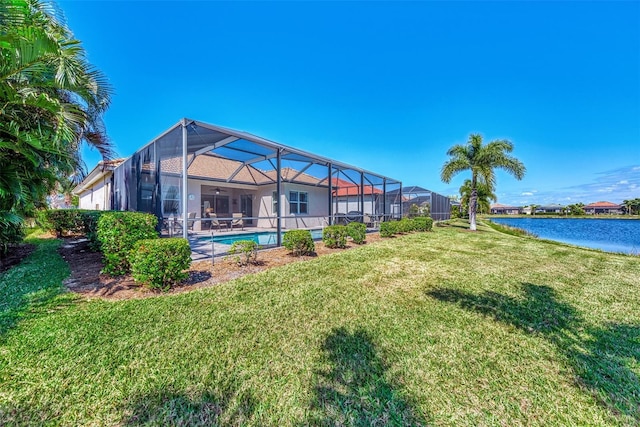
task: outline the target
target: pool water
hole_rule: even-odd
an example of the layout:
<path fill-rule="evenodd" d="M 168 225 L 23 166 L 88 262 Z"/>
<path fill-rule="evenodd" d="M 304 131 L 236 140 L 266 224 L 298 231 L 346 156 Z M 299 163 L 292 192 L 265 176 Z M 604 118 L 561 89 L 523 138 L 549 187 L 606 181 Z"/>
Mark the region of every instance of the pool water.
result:
<path fill-rule="evenodd" d="M 262 246 L 277 245 L 277 232 L 256 232 L 252 233 L 223 235 L 217 235 L 212 238 L 215 243 L 230 245 L 237 241 L 244 240 L 251 240 Z M 311 231 L 312 239 L 317 240 L 322 238 L 322 229 L 309 230 Z M 201 237 L 200 240 L 205 240 L 210 241 L 211 239 L 210 235 L 205 237 Z M 282 234 L 284 237 L 284 231 Z"/>

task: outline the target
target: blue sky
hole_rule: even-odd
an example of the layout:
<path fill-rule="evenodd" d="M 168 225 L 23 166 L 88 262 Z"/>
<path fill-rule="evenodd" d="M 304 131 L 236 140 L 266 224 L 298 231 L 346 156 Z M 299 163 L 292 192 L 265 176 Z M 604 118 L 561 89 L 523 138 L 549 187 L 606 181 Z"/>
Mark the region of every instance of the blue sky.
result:
<path fill-rule="evenodd" d="M 456 194 L 467 172 L 445 185 L 439 178 L 448 147 L 466 141 L 470 133 L 481 133 L 486 140 L 509 138 L 515 145 L 514 153 L 529 169 L 522 182 L 499 172 L 497 187 L 498 203 L 515 205 L 607 201 L 617 202 L 640 196 L 640 2 L 160 2 L 58 1 L 76 37 L 82 41 L 91 62 L 105 73 L 115 89 L 112 105 L 105 117 L 106 127 L 119 155 L 126 157 L 184 117 L 243 130 L 295 147 L 352 164 L 403 181 L 403 185 L 419 185 L 444 194 Z M 95 151 L 84 151 L 89 169 L 100 159 Z"/>

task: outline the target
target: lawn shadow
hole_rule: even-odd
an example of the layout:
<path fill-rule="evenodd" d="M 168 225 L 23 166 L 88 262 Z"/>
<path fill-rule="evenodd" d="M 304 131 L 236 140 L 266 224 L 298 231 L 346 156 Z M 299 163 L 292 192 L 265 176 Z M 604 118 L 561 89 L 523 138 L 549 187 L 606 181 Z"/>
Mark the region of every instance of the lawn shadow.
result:
<path fill-rule="evenodd" d="M 258 402 L 250 392 L 239 392 L 237 388 L 227 385 L 222 393 L 205 393 L 194 397 L 184 393 L 163 390 L 129 399 L 129 405 L 123 409 L 126 416 L 119 425 L 130 426 L 195 426 L 230 425 L 243 425 L 249 422 L 255 411 Z"/>
<path fill-rule="evenodd" d="M 4 342 L 8 333 L 22 321 L 29 317 L 34 317 L 49 313 L 53 310 L 61 309 L 72 304 L 73 297 L 65 298 L 57 298 L 65 291 L 61 284 L 68 272 L 54 268 L 50 270 L 42 265 L 42 257 L 49 257 L 48 251 L 56 249 L 53 245 L 40 246 L 23 261 L 0 274 L 0 342 Z"/>
<path fill-rule="evenodd" d="M 640 325 L 620 324 L 609 324 L 603 327 L 590 326 L 571 305 L 559 300 L 554 290 L 547 286 L 522 283 L 523 297 L 517 298 L 490 291 L 486 291 L 478 295 L 458 290 L 442 288 L 429 291 L 428 295 L 439 300 L 455 304 L 467 310 L 478 312 L 499 322 L 512 325 L 528 333 L 537 334 L 552 343 L 565 356 L 575 375 L 575 383 L 582 389 L 588 390 L 601 404 L 613 413 L 635 423 L 640 422 L 640 379 L 628 366 L 640 362 Z"/>
<path fill-rule="evenodd" d="M 324 360 L 332 367 L 317 373 L 316 395 L 311 405 L 312 416 L 308 424 L 329 426 L 340 425 L 360 426 L 383 425 L 409 425 L 418 426 L 427 424 L 412 406 L 396 392 L 396 387 L 385 379 L 386 368 L 383 361 L 378 355 L 371 338 L 365 331 L 359 329 L 352 333 L 343 328 L 337 328 L 326 338 L 322 347 Z"/>

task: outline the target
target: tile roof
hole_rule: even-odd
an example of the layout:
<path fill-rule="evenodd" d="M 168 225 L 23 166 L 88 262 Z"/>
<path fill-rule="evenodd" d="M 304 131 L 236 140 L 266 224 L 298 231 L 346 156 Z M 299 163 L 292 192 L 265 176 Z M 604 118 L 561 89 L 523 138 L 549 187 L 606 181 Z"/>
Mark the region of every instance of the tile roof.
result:
<path fill-rule="evenodd" d="M 332 185 L 338 188 L 334 192 L 334 196 L 355 196 L 360 194 L 360 186 L 348 181 L 337 178 L 332 180 Z M 383 194 L 383 191 L 380 189 L 370 185 L 364 185 L 364 195 L 379 194 Z"/>
<path fill-rule="evenodd" d="M 622 206 L 620 205 L 606 201 L 597 201 L 599 202 L 592 203 L 583 207 L 584 209 L 591 208 L 619 208 Z"/>

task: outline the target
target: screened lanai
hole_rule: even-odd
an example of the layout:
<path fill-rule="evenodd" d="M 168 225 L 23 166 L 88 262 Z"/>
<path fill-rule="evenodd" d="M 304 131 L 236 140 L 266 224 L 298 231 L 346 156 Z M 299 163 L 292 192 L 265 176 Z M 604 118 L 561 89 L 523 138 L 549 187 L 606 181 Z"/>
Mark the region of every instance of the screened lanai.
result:
<path fill-rule="evenodd" d="M 369 171 L 283 145 L 251 134 L 188 119 L 184 119 L 146 145 L 114 170 L 112 209 L 154 213 L 158 218 L 162 232 L 181 234 L 186 238 L 190 231 L 249 229 L 276 229 L 279 244 L 282 230 L 302 228 L 311 229 L 342 222 L 361 221 L 372 227 L 382 221 L 401 216 L 401 182 Z"/>

